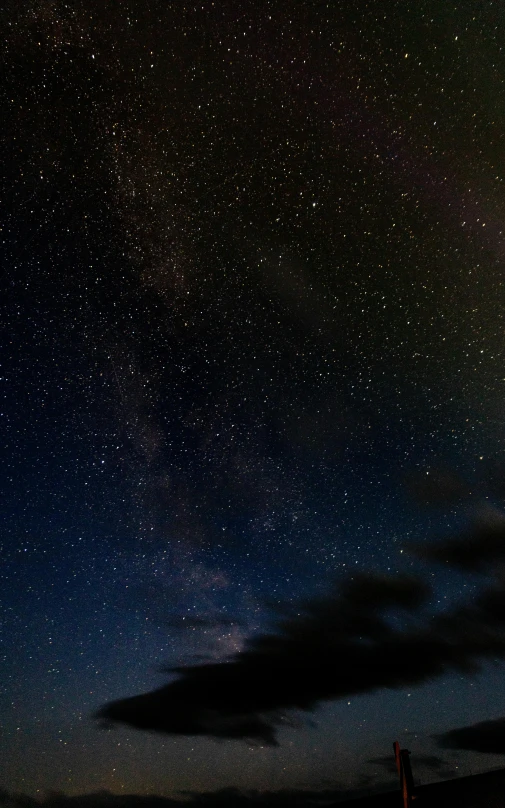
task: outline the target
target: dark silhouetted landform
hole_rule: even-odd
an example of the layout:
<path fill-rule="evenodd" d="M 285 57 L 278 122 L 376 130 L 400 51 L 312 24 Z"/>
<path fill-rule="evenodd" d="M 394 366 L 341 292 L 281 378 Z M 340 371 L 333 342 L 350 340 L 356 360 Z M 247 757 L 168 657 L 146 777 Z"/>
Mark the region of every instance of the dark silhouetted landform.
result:
<path fill-rule="evenodd" d="M 433 783 L 417 786 L 416 795 L 413 805 L 419 808 L 482 808 L 502 808 L 505 804 L 505 769 Z M 400 790 L 380 794 L 376 794 L 360 798 L 337 802 L 339 808 L 347 806 L 354 808 L 402 808 L 403 803 Z"/>
<path fill-rule="evenodd" d="M 233 788 L 204 793 L 184 792 L 182 800 L 152 796 L 130 795 L 116 795 L 106 791 L 70 797 L 60 793 L 49 793 L 45 799 L 37 800 L 28 796 L 0 791 L 0 808 L 333 808 L 333 806 L 355 808 L 401 808 L 402 800 L 399 787 L 385 784 L 380 792 L 360 797 L 364 792 L 334 789 L 304 791 L 287 789 L 275 792 L 243 791 Z M 415 806 L 431 808 L 502 808 L 505 803 L 505 768 L 495 771 L 417 786 Z M 416 761 L 413 757 L 414 769 Z"/>
<path fill-rule="evenodd" d="M 276 791 L 244 791 L 234 788 L 225 788 L 217 791 L 200 793 L 192 792 L 182 792 L 180 800 L 155 796 L 127 795 L 118 795 L 105 791 L 75 796 L 67 796 L 61 793 L 49 793 L 45 799 L 39 800 L 27 796 L 0 791 L 0 808 L 329 808 L 333 805 L 345 802 L 362 794 L 364 790 L 357 791 L 342 789 L 308 790 L 288 789 Z"/>

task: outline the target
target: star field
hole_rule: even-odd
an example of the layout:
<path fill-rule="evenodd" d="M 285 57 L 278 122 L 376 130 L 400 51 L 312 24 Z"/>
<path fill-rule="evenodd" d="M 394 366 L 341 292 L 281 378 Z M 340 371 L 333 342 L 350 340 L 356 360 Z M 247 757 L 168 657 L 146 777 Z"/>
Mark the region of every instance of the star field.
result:
<path fill-rule="evenodd" d="M 386 755 L 397 736 L 421 755 L 434 755 L 433 735 L 503 715 L 502 671 L 485 666 L 481 675 L 449 673 L 421 685 L 334 699 L 308 715 L 287 717 L 276 748 L 188 735 L 155 735 L 123 726 L 104 733 L 92 716 L 106 703 L 163 687 L 168 675 L 160 669 L 227 661 L 270 628 L 273 610 L 291 610 L 361 571 L 399 575 L 429 568 L 407 552 L 407 544 L 453 534 L 473 512 L 503 507 L 502 492 L 489 483 L 503 468 L 504 179 L 505 67 L 502 9 L 495 3 L 375 2 L 352 8 L 343 3 L 244 1 L 79 3 L 38 0 L 25 6 L 9 2 L 3 14 L 1 415 L 2 419 L 1 662 L 2 789 L 40 796 L 49 790 L 173 795 L 229 787 L 261 789 L 351 787 L 381 781 L 381 768 L 366 762 Z M 475 499 L 424 506 L 409 495 L 408 480 L 443 469 L 464 477 Z M 476 574 L 429 566 L 435 612 L 476 592 Z M 444 752 L 445 763 L 465 774 L 499 765 L 499 758 L 467 752 Z"/>

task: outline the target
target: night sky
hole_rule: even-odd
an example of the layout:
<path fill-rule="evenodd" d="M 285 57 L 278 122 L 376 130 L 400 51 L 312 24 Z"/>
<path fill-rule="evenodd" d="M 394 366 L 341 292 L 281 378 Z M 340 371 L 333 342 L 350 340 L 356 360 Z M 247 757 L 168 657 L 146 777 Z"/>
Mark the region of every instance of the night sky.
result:
<path fill-rule="evenodd" d="M 461 630 L 454 647 L 487 625 L 489 578 L 503 567 L 497 534 L 505 544 L 504 314 L 505 202 L 505 7 L 501 2 L 260 0 L 166 1 L 87 0 L 10 2 L 0 12 L 3 59 L 1 106 L 1 522 L 0 787 L 38 797 L 54 789 L 70 795 L 99 791 L 171 796 L 233 788 L 262 790 L 351 788 L 383 782 L 394 739 L 410 748 L 416 776 L 424 781 L 503 766 L 504 756 L 449 747 L 450 731 L 505 716 L 502 624 L 484 651 L 472 644 L 436 666 L 400 680 L 377 673 L 377 659 L 350 671 L 354 651 L 328 655 L 341 678 L 321 695 L 327 641 L 307 651 L 326 616 L 344 625 L 338 647 L 391 659 L 388 632 L 413 632 L 428 622 L 444 648 L 457 616 Z M 203 733 L 142 731 L 116 716 L 105 726 L 95 715 L 108 704 L 180 682 L 189 705 L 225 667 L 232 681 L 211 718 L 206 708 Z M 385 583 L 388 612 L 379 626 L 370 575 Z M 231 704 L 235 670 L 253 700 L 245 712 Z M 489 549 L 464 560 L 446 548 L 456 541 Z M 264 727 L 226 737 L 238 713 Z M 406 604 L 405 576 L 419 576 L 432 592 L 406 587 L 420 602 Z M 257 702 L 250 664 L 274 695 Z M 310 678 L 314 702 L 296 702 Z M 292 630 L 298 657 L 279 638 Z M 297 693 L 284 705 L 281 682 Z"/>

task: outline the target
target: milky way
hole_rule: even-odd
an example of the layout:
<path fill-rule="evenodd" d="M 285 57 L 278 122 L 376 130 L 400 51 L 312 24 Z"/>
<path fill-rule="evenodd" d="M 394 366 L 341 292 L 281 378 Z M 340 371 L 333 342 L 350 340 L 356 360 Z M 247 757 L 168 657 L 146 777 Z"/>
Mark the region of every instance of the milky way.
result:
<path fill-rule="evenodd" d="M 407 553 L 411 544 L 453 535 L 476 514 L 500 512 L 503 502 L 503 423 L 504 93 L 503 12 L 492 4 L 376 3 L 364 8 L 309 2 L 94 3 L 48 1 L 9 5 L 3 16 L 4 76 L 2 102 L 2 380 L 3 454 L 1 570 L 5 640 L 2 662 L 3 788 L 33 794 L 56 788 L 72 794 L 102 789 L 170 795 L 185 789 L 352 786 L 381 776 L 367 761 L 382 759 L 398 736 L 430 760 L 436 735 L 502 717 L 504 708 L 499 668 L 476 675 L 449 675 L 415 689 L 336 699 L 315 713 L 316 726 L 292 716 L 280 728 L 278 749 L 198 738 L 154 737 L 132 729 L 101 733 L 92 717 L 102 705 L 165 686 L 164 668 L 229 661 L 270 628 L 272 610 L 290 609 L 363 571 L 394 576 L 422 572 L 433 586 L 432 613 L 467 600 L 478 588 L 478 574 L 431 565 L 432 558 Z M 495 759 L 449 752 L 458 765 L 489 768 Z"/>

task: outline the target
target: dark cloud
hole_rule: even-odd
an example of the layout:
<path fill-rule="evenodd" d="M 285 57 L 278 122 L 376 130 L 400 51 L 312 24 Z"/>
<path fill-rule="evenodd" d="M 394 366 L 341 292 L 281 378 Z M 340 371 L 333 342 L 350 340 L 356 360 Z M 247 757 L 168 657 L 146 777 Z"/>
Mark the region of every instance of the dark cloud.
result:
<path fill-rule="evenodd" d="M 499 754 L 505 754 L 505 718 L 498 718 L 498 719 L 481 722 L 470 726 L 451 730 L 445 733 L 434 736 L 440 747 L 448 749 L 468 750 L 486 753 Z"/>
<path fill-rule="evenodd" d="M 407 477 L 406 484 L 407 490 L 411 497 L 420 505 L 440 507 L 446 507 L 458 504 L 470 497 L 472 493 L 469 484 L 452 470 L 443 468 L 431 468 L 426 470 L 412 473 Z"/>
<path fill-rule="evenodd" d="M 110 703 L 101 709 L 97 717 L 108 722 L 122 722 L 138 728 L 173 734 L 204 735 L 225 738 L 241 738 L 276 745 L 276 731 L 287 709 L 311 710 L 321 701 L 341 698 L 378 689 L 420 684 L 451 670 L 466 672 L 478 670 L 483 659 L 505 656 L 505 589 L 498 587 L 485 589 L 475 601 L 429 618 L 425 616 L 422 606 L 428 601 L 429 590 L 423 582 L 415 578 L 360 575 L 347 582 L 338 594 L 311 601 L 299 607 L 296 614 L 279 622 L 276 632 L 249 639 L 243 652 L 234 655 L 229 662 L 171 669 L 179 677 L 157 691 Z M 399 618 L 405 625 L 401 628 L 394 628 Z"/>
<path fill-rule="evenodd" d="M 445 769 L 450 763 L 437 755 L 420 755 L 416 754 L 415 758 L 415 762 L 416 766 L 421 766 L 429 769 L 435 771 L 439 771 Z"/>
<path fill-rule="evenodd" d="M 505 588 L 500 578 L 470 601 L 430 617 L 426 608 L 432 590 L 420 579 L 406 576 L 386 577 L 364 574 L 354 576 L 329 596 L 301 603 L 293 613 L 280 608 L 275 630 L 248 640 L 243 651 L 224 662 L 171 668 L 178 677 L 157 691 L 109 703 L 96 716 L 106 722 L 119 722 L 164 733 L 242 739 L 276 745 L 276 729 L 287 721 L 287 710 L 313 710 L 321 701 L 338 699 L 379 689 L 418 685 L 450 671 L 476 672 L 485 659 L 505 658 Z M 465 534 L 443 542 L 413 549 L 419 557 L 474 571 L 505 556 L 505 518 L 489 508 Z"/>
<path fill-rule="evenodd" d="M 385 756 L 366 760 L 369 764 L 383 768 L 387 773 L 392 774 L 397 774 L 397 769 L 394 757 L 391 755 Z"/>
<path fill-rule="evenodd" d="M 505 519 L 502 513 L 489 509 L 462 535 L 426 545 L 416 545 L 409 547 L 410 551 L 418 557 L 425 560 L 448 564 L 469 572 L 475 572 L 480 571 L 491 562 L 505 559 Z"/>
<path fill-rule="evenodd" d="M 415 754 L 415 765 L 416 771 L 420 768 L 430 769 L 429 770 L 438 774 L 442 773 L 446 774 L 447 768 L 450 764 L 442 758 L 436 755 L 423 755 Z M 391 755 L 370 759 L 366 762 L 370 764 L 382 767 L 388 773 L 393 774 L 397 774 L 397 769 L 394 757 L 395 756 Z"/>

